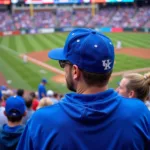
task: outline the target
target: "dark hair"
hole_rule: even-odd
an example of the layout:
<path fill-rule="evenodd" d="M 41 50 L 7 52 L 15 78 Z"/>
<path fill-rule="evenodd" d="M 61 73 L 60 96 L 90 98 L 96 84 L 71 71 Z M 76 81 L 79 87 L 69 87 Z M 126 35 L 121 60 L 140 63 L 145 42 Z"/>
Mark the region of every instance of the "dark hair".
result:
<path fill-rule="evenodd" d="M 31 92 L 30 95 L 34 98 L 36 98 L 35 92 Z"/>
<path fill-rule="evenodd" d="M 22 120 L 23 116 L 23 114 L 22 116 L 18 110 L 13 110 L 11 111 L 19 114 L 20 115 L 14 116 L 8 115 L 6 114 L 7 119 L 12 122 L 18 122 Z"/>
<path fill-rule="evenodd" d="M 81 70 L 85 81 L 87 85 L 88 83 L 89 87 L 91 85 L 99 86 L 103 86 L 107 85 L 110 77 L 112 73 L 112 71 L 109 72 L 104 74 L 93 73 L 87 72 L 83 70 Z"/>
<path fill-rule="evenodd" d="M 24 90 L 22 89 L 18 89 L 17 91 L 17 95 L 23 97 L 24 94 Z"/>
<path fill-rule="evenodd" d="M 28 95 L 24 97 L 25 101 L 25 104 L 27 108 L 30 108 L 32 106 L 33 98 L 31 95 Z"/>
<path fill-rule="evenodd" d="M 23 116 L 7 116 L 6 114 L 7 119 L 11 122 L 18 122 L 22 120 Z"/>
<path fill-rule="evenodd" d="M 54 93 L 53 97 L 56 98 L 58 98 L 59 94 L 55 92 Z"/>

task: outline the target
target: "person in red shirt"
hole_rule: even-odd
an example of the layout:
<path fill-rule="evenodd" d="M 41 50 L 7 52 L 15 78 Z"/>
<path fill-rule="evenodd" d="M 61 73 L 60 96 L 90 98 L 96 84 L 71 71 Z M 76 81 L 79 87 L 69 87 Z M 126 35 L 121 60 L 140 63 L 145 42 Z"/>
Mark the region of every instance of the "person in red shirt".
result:
<path fill-rule="evenodd" d="M 35 112 L 37 108 L 37 107 L 39 103 L 39 101 L 38 101 L 36 96 L 35 93 L 36 92 L 32 92 L 29 94 L 33 97 L 32 108 Z"/>

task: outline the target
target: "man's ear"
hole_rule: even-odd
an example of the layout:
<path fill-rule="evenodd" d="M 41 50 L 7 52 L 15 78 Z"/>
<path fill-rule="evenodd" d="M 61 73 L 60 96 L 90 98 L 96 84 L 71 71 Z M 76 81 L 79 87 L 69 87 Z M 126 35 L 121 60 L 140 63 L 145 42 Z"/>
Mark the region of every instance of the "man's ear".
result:
<path fill-rule="evenodd" d="M 135 91 L 131 90 L 128 94 L 128 97 L 131 98 L 135 98 L 136 96 Z"/>
<path fill-rule="evenodd" d="M 72 68 L 72 76 L 74 80 L 80 79 L 79 78 L 81 74 L 81 72 L 77 65 L 73 65 Z"/>

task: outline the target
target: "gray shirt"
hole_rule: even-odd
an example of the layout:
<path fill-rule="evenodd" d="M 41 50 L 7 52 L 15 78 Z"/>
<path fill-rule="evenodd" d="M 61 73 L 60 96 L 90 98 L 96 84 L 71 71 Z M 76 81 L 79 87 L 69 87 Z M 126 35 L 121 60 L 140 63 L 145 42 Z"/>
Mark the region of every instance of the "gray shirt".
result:
<path fill-rule="evenodd" d="M 5 115 L 4 114 L 5 108 L 2 106 L 0 106 L 0 125 L 8 124 L 7 123 L 7 119 Z"/>

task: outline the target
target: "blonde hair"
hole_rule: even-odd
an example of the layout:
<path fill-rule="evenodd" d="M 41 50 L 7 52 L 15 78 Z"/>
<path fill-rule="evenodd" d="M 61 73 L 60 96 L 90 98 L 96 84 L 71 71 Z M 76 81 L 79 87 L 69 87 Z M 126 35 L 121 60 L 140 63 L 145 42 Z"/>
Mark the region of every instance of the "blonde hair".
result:
<path fill-rule="evenodd" d="M 41 108 L 46 106 L 53 105 L 53 103 L 50 98 L 45 97 L 41 99 L 38 105 L 37 109 Z"/>
<path fill-rule="evenodd" d="M 133 90 L 135 93 L 137 98 L 141 99 L 143 101 L 147 99 L 145 98 L 147 98 L 150 91 L 150 72 L 147 73 L 143 75 L 142 75 L 138 73 L 132 73 L 126 74 L 122 77 L 128 79 L 129 81 L 126 86 L 127 90 L 129 91 Z"/>

